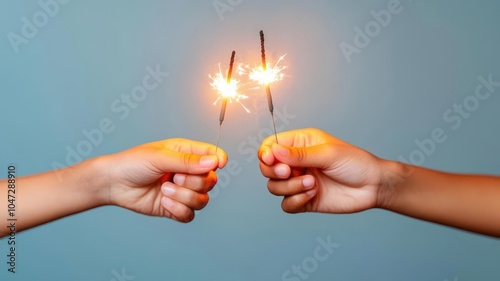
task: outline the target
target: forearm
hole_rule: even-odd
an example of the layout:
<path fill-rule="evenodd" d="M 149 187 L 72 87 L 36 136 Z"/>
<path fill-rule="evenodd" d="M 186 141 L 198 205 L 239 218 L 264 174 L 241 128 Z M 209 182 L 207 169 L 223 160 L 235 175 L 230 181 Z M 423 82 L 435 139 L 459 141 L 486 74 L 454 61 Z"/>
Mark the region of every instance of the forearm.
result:
<path fill-rule="evenodd" d="M 88 160 L 64 170 L 59 171 L 59 176 L 53 171 L 27 176 L 16 178 L 16 206 L 15 215 L 17 219 L 16 224 L 16 231 L 20 231 L 26 229 L 73 214 L 105 204 L 105 181 L 100 175 L 100 160 L 96 159 Z M 8 213 L 7 188 L 7 179 L 0 181 L 0 225 L 7 224 Z M 7 235 L 10 230 L 6 227 L 0 227 L 0 237 Z"/>
<path fill-rule="evenodd" d="M 394 176 L 399 173 L 398 179 L 380 187 L 383 189 L 381 193 L 380 207 L 409 216 L 491 236 L 500 237 L 500 177 L 477 175 L 462 175 L 440 172 L 418 167 L 410 166 L 404 164 L 394 165 L 394 161 L 391 167 L 400 171 L 393 172 Z"/>

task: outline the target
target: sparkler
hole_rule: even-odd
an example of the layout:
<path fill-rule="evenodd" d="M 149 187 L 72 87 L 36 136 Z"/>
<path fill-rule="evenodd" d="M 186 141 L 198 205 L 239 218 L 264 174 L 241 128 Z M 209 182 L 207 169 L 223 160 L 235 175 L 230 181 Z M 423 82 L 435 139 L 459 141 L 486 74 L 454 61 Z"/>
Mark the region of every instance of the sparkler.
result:
<path fill-rule="evenodd" d="M 265 85 L 266 94 L 268 105 L 269 110 L 271 114 L 272 118 L 276 143 L 278 143 L 278 141 L 275 123 L 274 114 L 274 107 L 271 94 L 270 87 L 270 83 L 278 79 L 278 80 L 282 78 L 284 74 L 278 75 L 278 74 L 281 69 L 274 67 L 268 72 L 265 53 L 264 36 L 263 30 L 261 30 L 260 33 L 261 52 L 262 70 L 261 72 L 257 71 L 253 71 L 250 75 L 250 79 L 257 80 L 261 84 Z M 284 58 L 282 57 L 278 61 L 275 66 L 277 66 L 279 62 Z"/>
<path fill-rule="evenodd" d="M 248 65 L 238 64 L 234 66 L 235 51 L 232 52 L 230 62 L 229 68 L 226 75 L 224 75 L 219 64 L 219 70 L 214 76 L 208 75 L 211 80 L 210 86 L 218 92 L 218 98 L 214 101 L 214 105 L 221 99 L 221 109 L 219 117 L 219 126 L 216 145 L 216 153 L 219 146 L 221 127 L 225 117 L 227 103 L 238 102 L 248 113 L 250 112 L 241 101 L 249 97 L 240 93 L 240 91 L 255 90 L 260 88 L 254 84 L 262 85 L 265 87 L 269 110 L 271 114 L 276 142 L 278 143 L 277 133 L 274 116 L 274 107 L 270 87 L 271 83 L 282 80 L 285 75 L 281 72 L 287 67 L 280 64 L 283 61 L 286 54 L 282 56 L 272 65 L 268 65 L 266 61 L 264 42 L 264 34 L 262 30 L 260 31 L 261 49 L 261 65 L 252 68 Z M 250 81 L 246 80 L 240 85 L 240 81 L 232 78 L 233 65 L 237 70 L 238 77 L 247 76 Z"/>
<path fill-rule="evenodd" d="M 239 103 L 239 99 L 246 96 L 240 95 L 237 92 L 238 86 L 238 80 L 232 83 L 231 79 L 235 55 L 235 51 L 233 50 L 231 55 L 229 67 L 226 79 L 224 82 L 220 68 L 215 78 L 210 76 L 214 82 L 210 85 L 219 91 L 220 97 L 215 102 L 221 98 L 222 98 L 222 102 L 221 109 L 219 117 L 219 123 L 220 121 L 219 127 L 216 146 L 216 154 L 218 149 L 220 136 L 221 127 L 224 120 L 227 104 L 228 100 L 231 98 L 235 98 Z"/>
<path fill-rule="evenodd" d="M 231 80 L 233 65 L 234 63 L 235 51 L 233 50 L 231 55 L 229 68 L 226 80 L 227 85 L 231 86 Z M 225 113 L 227 104 L 228 98 L 227 96 L 223 96 L 222 104 L 221 108 L 220 117 L 219 115 L 220 126 L 221 126 L 224 120 Z"/>

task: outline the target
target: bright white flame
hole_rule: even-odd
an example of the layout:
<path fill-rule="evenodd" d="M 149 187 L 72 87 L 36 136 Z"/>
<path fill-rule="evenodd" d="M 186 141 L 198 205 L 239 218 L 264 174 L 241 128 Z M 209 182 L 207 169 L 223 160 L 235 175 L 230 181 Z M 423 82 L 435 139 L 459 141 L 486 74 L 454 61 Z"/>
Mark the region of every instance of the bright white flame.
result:
<path fill-rule="evenodd" d="M 215 105 L 220 99 L 227 98 L 230 103 L 235 102 L 239 103 L 247 112 L 250 112 L 240 101 L 249 98 L 245 95 L 240 93 L 239 92 L 242 86 L 239 80 L 232 78 L 228 84 L 227 82 L 227 78 L 223 75 L 219 65 L 219 70 L 214 76 L 210 75 L 208 77 L 212 80 L 210 84 L 213 89 L 216 90 L 219 96 L 214 102 Z"/>
<path fill-rule="evenodd" d="M 249 74 L 249 78 L 253 81 L 261 85 L 267 85 L 272 83 L 283 79 L 284 75 L 282 72 L 287 67 L 280 64 L 284 59 L 286 54 L 279 58 L 277 62 L 271 67 L 269 63 L 266 63 L 266 68 L 265 72 L 262 67 L 263 66 L 258 66 L 251 69 Z"/>

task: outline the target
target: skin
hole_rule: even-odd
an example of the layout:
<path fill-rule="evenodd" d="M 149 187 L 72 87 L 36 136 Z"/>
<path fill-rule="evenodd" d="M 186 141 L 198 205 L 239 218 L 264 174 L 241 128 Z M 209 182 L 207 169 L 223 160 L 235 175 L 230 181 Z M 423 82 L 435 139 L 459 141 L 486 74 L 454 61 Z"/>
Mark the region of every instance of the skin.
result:
<path fill-rule="evenodd" d="M 268 188 L 271 193 L 278 196 L 283 196 L 282 209 L 287 213 L 316 212 L 337 214 L 358 212 L 374 208 L 381 208 L 408 216 L 494 237 L 500 237 L 500 177 L 481 175 L 464 175 L 441 172 L 379 158 L 359 148 L 338 139 L 320 130 L 311 128 L 285 132 L 278 134 L 279 145 L 275 141 L 274 136 L 265 139 L 258 152 L 262 174 L 269 179 Z"/>
<path fill-rule="evenodd" d="M 209 200 L 208 192 L 214 187 L 217 181 L 215 170 L 224 167 L 227 162 L 227 155 L 220 147 L 215 156 L 216 146 L 184 139 L 169 139 L 141 145 L 118 153 L 90 159 L 57 172 L 53 171 L 44 173 L 16 178 L 16 231 L 20 231 L 79 212 L 105 205 L 116 205 L 145 215 L 165 217 L 181 222 L 189 222 L 194 219 L 195 211 L 204 208 Z M 0 218 L 4 223 L 7 219 L 7 199 L 0 200 Z M 0 198 L 7 198 L 7 179 L 0 181 Z M 6 227 L 0 227 L 0 238 L 10 233 Z"/>

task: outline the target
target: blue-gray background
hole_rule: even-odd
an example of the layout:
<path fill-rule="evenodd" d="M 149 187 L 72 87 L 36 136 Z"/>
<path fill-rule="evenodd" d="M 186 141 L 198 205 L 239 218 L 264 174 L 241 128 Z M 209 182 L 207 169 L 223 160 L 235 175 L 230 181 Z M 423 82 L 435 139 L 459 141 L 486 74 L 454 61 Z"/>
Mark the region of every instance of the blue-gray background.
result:
<path fill-rule="evenodd" d="M 51 170 L 54 162 L 65 163 L 66 145 L 74 148 L 84 137 L 81 130 L 97 129 L 101 118 L 111 118 L 117 128 L 94 147 L 89 157 L 112 153 L 146 142 L 173 137 L 184 137 L 214 143 L 217 135 L 219 106 L 211 105 L 216 95 L 210 90 L 207 74 L 215 72 L 218 62 L 227 63 L 231 49 L 237 50 L 237 61 L 259 63 L 258 30 L 265 29 L 270 59 L 286 52 L 287 78 L 273 88 L 276 109 L 289 115 L 276 124 L 287 129 L 318 127 L 384 158 L 408 157 L 417 148 L 414 140 L 428 138 L 434 128 L 442 128 L 447 134 L 447 141 L 426 157 L 423 166 L 449 171 L 499 174 L 500 88 L 485 101 L 455 130 L 443 118 L 443 112 L 473 94 L 481 76 L 500 80 L 499 1 L 461 1 L 401 0 L 402 11 L 348 63 L 339 46 L 343 42 L 353 45 L 356 25 L 362 28 L 374 18 L 369 11 L 385 9 L 390 1 L 225 1 L 72 1 L 61 8 L 16 54 L 7 36 L 11 32 L 20 35 L 24 17 L 31 19 L 41 8 L 36 1 L 0 1 L 1 118 L 0 143 L 1 166 L 15 162 L 21 175 Z M 261 93 L 253 93 L 245 103 L 253 113 L 247 114 L 237 103 L 229 106 L 221 137 L 221 146 L 227 151 L 235 169 L 231 175 L 226 169 L 209 205 L 188 225 L 160 218 L 147 217 L 114 207 L 100 208 L 76 215 L 18 234 L 18 274 L 7 274 L 5 239 L 0 241 L 0 280 L 118 280 L 114 273 L 124 270 L 134 280 L 281 280 L 283 273 L 312 255 L 318 238 L 330 239 L 341 245 L 307 277 L 311 280 L 499 280 L 500 244 L 498 240 L 408 218 L 381 210 L 374 210 L 352 215 L 286 214 L 280 210 L 280 199 L 269 194 L 248 140 L 269 134 L 269 117 Z M 171 74 L 122 120 L 109 108 L 113 101 L 143 82 L 147 65 Z"/>

